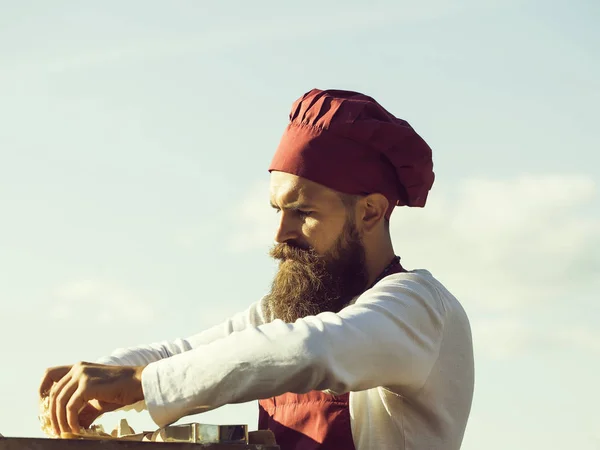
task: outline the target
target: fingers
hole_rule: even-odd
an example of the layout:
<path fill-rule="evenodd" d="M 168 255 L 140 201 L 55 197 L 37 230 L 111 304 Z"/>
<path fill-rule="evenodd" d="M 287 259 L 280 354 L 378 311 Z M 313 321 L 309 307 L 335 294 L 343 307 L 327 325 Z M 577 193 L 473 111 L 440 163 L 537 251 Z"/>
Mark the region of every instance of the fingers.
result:
<path fill-rule="evenodd" d="M 60 430 L 59 433 L 70 432 L 70 424 L 67 417 L 70 416 L 70 406 L 76 402 L 74 395 L 78 389 L 79 386 L 78 381 L 72 378 L 67 384 L 63 386 L 60 392 L 56 397 L 56 419 Z M 72 430 L 73 434 L 79 432 L 79 427 Z"/>
<path fill-rule="evenodd" d="M 124 367 L 96 365 L 82 362 L 72 366 L 49 369 L 40 386 L 40 392 L 46 392 L 50 383 L 49 406 L 51 424 L 57 434 L 68 432 L 79 433 L 82 420 L 87 427 L 104 412 L 114 410 L 126 405 L 134 403 L 144 398 L 143 389 L 141 383 L 141 374 L 144 367 Z M 92 405 L 87 400 L 94 400 Z"/>
<path fill-rule="evenodd" d="M 50 401 L 49 404 L 49 408 L 51 416 L 51 422 L 55 431 L 59 436 L 61 431 L 58 417 L 59 415 L 59 397 L 61 400 L 65 397 L 62 392 L 65 386 L 69 384 L 72 379 L 72 375 L 70 373 L 56 381 L 52 386 L 50 390 L 49 397 Z"/>
<path fill-rule="evenodd" d="M 89 389 L 88 377 L 86 373 L 86 367 L 91 365 L 85 363 L 77 363 L 76 365 L 49 369 L 45 378 L 54 382 L 50 389 L 49 398 L 50 419 L 55 432 L 59 435 L 70 432 L 76 434 L 80 432 L 79 414 L 86 404 L 90 394 Z M 101 414 L 97 414 L 90 420 L 94 420 Z M 65 375 L 65 369 L 69 370 Z M 42 386 L 41 391 L 46 386 Z"/>
<path fill-rule="evenodd" d="M 48 368 L 45 372 L 39 387 L 39 394 L 41 398 L 47 396 L 53 384 L 59 381 L 70 371 L 72 366 L 59 366 L 57 367 Z"/>
<path fill-rule="evenodd" d="M 66 406 L 66 414 L 67 424 L 70 429 L 73 433 L 78 433 L 80 430 L 79 413 L 84 407 L 86 403 L 85 396 L 85 390 L 83 386 L 79 386 L 79 387 L 72 395 L 69 401 Z M 68 430 L 65 428 L 66 432 Z"/>

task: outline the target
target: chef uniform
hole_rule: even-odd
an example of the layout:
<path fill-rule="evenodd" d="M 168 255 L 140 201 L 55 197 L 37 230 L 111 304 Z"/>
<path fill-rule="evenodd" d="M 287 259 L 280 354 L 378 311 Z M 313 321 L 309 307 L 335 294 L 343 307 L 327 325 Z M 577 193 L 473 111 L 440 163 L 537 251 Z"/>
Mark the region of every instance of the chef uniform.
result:
<path fill-rule="evenodd" d="M 99 363 L 122 365 L 145 365 L 142 380 L 146 407 L 159 427 L 170 424 L 186 415 L 207 411 L 228 404 L 259 400 L 259 429 L 272 429 L 282 450 L 316 450 L 459 449 L 471 407 L 474 379 L 472 340 L 468 319 L 458 300 L 427 270 L 405 271 L 396 257 L 372 285 L 339 313 L 327 312 L 286 323 L 267 316 L 263 299 L 220 325 L 186 339 L 119 350 Z M 343 193 L 355 195 L 382 193 L 391 203 L 385 217 L 389 218 L 395 206 L 423 207 L 434 179 L 431 149 L 406 121 L 395 117 L 370 97 L 350 91 L 312 90 L 293 103 L 289 122 L 269 169 L 294 174 Z"/>

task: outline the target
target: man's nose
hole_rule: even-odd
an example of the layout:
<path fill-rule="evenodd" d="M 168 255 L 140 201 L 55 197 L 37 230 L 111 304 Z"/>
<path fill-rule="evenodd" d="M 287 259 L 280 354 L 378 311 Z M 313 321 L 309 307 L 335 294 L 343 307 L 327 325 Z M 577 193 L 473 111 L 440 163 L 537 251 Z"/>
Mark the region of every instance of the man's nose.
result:
<path fill-rule="evenodd" d="M 300 231 L 297 225 L 290 218 L 286 216 L 285 212 L 282 212 L 275 238 L 275 241 L 280 244 L 285 243 L 291 241 L 299 240 L 300 235 Z"/>

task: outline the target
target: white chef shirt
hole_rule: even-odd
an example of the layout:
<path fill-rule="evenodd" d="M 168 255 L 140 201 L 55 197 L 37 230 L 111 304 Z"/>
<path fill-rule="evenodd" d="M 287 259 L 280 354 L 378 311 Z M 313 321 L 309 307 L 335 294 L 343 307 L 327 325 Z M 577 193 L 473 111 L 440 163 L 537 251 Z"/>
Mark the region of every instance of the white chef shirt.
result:
<path fill-rule="evenodd" d="M 146 405 L 152 418 L 158 426 L 166 426 L 184 416 L 207 411 L 224 405 L 271 397 L 288 392 L 303 393 L 313 390 L 321 390 L 334 394 L 350 393 L 350 409 L 353 438 L 357 450 L 403 449 L 407 450 L 460 448 L 472 401 L 474 378 L 472 341 L 468 318 L 460 303 L 427 270 L 417 270 L 387 276 L 338 313 L 327 312 L 300 319 L 290 325 L 279 320 L 269 321 L 263 316 L 261 300 L 223 323 L 189 338 L 120 350 L 98 361 L 105 364 L 145 366 L 142 381 Z"/>

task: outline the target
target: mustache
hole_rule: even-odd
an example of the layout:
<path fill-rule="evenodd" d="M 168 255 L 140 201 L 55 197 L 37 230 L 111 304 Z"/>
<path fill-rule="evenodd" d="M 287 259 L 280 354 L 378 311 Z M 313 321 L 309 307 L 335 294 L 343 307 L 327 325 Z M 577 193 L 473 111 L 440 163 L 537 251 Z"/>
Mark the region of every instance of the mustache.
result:
<path fill-rule="evenodd" d="M 276 244 L 269 252 L 270 256 L 276 260 L 283 261 L 289 260 L 304 263 L 309 263 L 319 259 L 320 257 L 314 250 L 308 246 L 303 246 L 293 243 L 282 243 L 280 244 Z"/>

